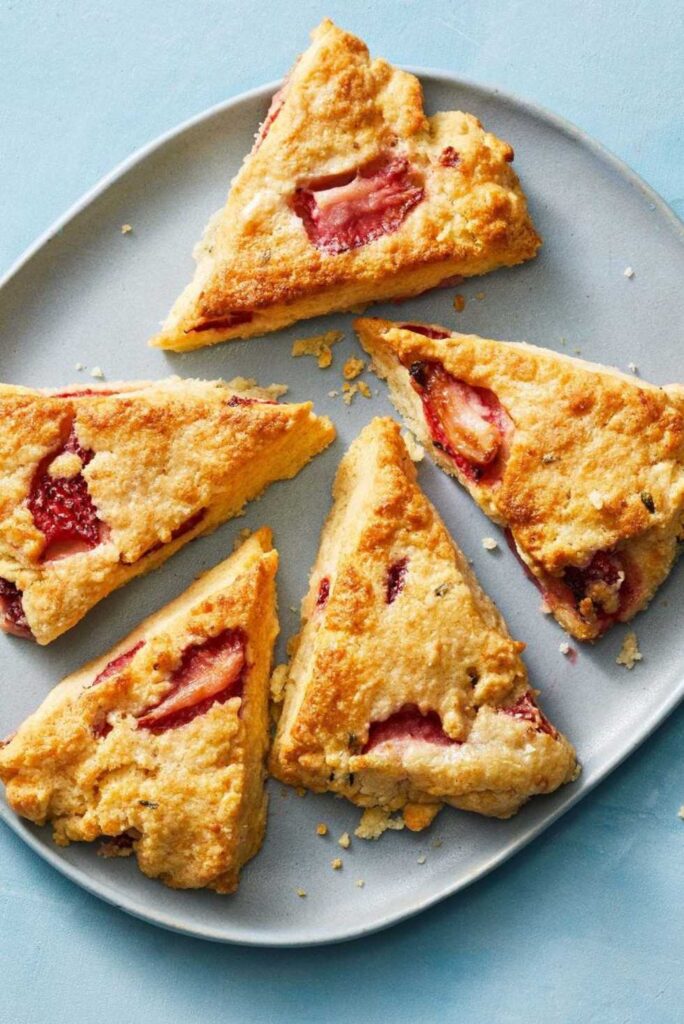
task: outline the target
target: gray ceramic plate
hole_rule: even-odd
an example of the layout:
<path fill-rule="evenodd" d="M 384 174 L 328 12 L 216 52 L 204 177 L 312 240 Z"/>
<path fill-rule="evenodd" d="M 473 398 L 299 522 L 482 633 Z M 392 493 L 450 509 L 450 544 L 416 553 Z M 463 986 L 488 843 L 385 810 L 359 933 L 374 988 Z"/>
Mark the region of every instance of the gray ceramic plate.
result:
<path fill-rule="evenodd" d="M 74 369 L 77 362 L 102 367 L 108 379 L 157 378 L 171 373 L 208 378 L 241 375 L 289 384 L 292 399 L 314 398 L 318 411 L 329 413 L 339 429 L 338 441 L 293 481 L 273 486 L 244 517 L 189 545 L 156 573 L 128 585 L 98 606 L 80 625 L 46 649 L 0 637 L 0 736 L 10 732 L 44 697 L 53 683 L 112 643 L 186 587 L 198 572 L 226 557 L 240 528 L 272 524 L 282 561 L 279 582 L 282 633 L 279 654 L 298 623 L 295 609 L 306 587 L 337 461 L 369 418 L 391 411 L 382 386 L 372 378 L 373 400 L 357 397 L 349 409 L 327 392 L 340 387 L 342 362 L 357 349 L 349 315 L 307 323 L 272 336 L 173 357 L 151 350 L 145 344 L 192 270 L 189 254 L 210 213 L 219 207 L 276 86 L 268 86 L 209 111 L 134 157 L 90 194 L 35 246 L 7 278 L 0 293 L 1 379 L 22 384 L 56 386 L 88 377 Z M 321 943 L 364 934 L 415 913 L 476 880 L 526 844 L 605 776 L 663 720 L 683 694 L 681 607 L 684 579 L 676 570 L 649 610 L 635 622 L 645 660 L 630 673 L 614 664 L 625 630 L 619 627 L 595 648 L 583 648 L 575 665 L 558 652 L 564 633 L 539 612 L 539 596 L 504 545 L 494 554 L 484 551 L 480 540 L 496 531 L 458 487 L 426 461 L 420 466 L 420 479 L 517 637 L 528 642 L 527 663 L 551 718 L 575 743 L 584 766 L 581 780 L 554 795 L 533 801 L 514 819 L 503 823 L 445 809 L 426 836 L 389 832 L 377 844 L 355 840 L 345 853 L 335 843 L 342 831 L 353 832 L 360 812 L 339 799 L 298 795 L 272 782 L 268 835 L 263 850 L 245 870 L 236 896 L 171 891 L 139 874 L 132 860 L 102 860 L 89 845 L 54 848 L 49 832 L 21 823 L 0 803 L 2 817 L 36 851 L 75 882 L 115 905 L 162 926 L 217 940 L 266 945 Z M 488 128 L 514 143 L 519 173 L 546 245 L 531 265 L 473 280 L 457 289 L 468 298 L 464 313 L 454 313 L 451 290 L 377 310 L 391 318 L 435 321 L 488 336 L 521 339 L 622 367 L 633 361 L 643 376 L 661 384 L 682 376 L 684 229 L 662 201 L 627 169 L 577 130 L 534 107 L 450 77 L 422 72 L 428 110 L 462 108 L 479 116 Z M 337 326 L 346 332 L 332 368 L 321 372 L 312 360 L 290 358 L 292 340 L 323 329 Z M 319 820 L 330 826 L 325 840 L 314 834 Z M 342 853 L 343 870 L 333 872 L 329 861 Z M 131 223 L 134 233 L 122 236 L 121 224 Z M 631 281 L 622 273 L 629 264 L 636 270 Z"/>

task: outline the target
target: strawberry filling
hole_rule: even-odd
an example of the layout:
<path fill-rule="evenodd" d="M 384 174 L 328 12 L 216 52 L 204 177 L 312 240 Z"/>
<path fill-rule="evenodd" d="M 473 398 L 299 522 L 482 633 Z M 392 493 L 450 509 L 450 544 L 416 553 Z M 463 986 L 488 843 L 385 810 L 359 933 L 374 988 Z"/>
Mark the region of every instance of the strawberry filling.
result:
<path fill-rule="evenodd" d="M 85 689 L 89 689 L 121 672 L 132 660 L 137 651 L 144 645 L 145 641 L 141 640 L 131 648 L 110 661 Z M 106 713 L 102 713 L 93 724 L 92 729 L 94 735 L 98 738 L 103 738 L 111 732 L 112 727 L 106 719 Z"/>
<path fill-rule="evenodd" d="M 440 164 L 445 167 L 453 167 L 457 166 L 460 160 L 460 154 L 451 146 L 447 146 L 441 153 L 439 159 Z"/>
<path fill-rule="evenodd" d="M 408 560 L 409 559 L 405 558 L 391 565 L 388 570 L 386 586 L 386 600 L 388 604 L 392 604 L 403 588 L 407 572 Z"/>
<path fill-rule="evenodd" d="M 251 153 L 255 153 L 260 147 L 269 132 L 272 125 L 278 116 L 283 106 L 290 76 L 289 75 L 281 87 L 273 96 L 267 114 L 258 132 Z"/>
<path fill-rule="evenodd" d="M 367 753 L 375 747 L 385 742 L 415 740 L 442 746 L 450 746 L 461 742 L 450 737 L 443 730 L 440 717 L 434 710 L 423 714 L 416 704 L 406 704 L 398 711 L 381 721 L 375 721 L 370 724 L 368 739 L 361 753 Z"/>
<path fill-rule="evenodd" d="M 499 708 L 500 712 L 521 720 L 528 722 L 533 725 L 536 731 L 545 733 L 556 739 L 558 732 L 546 718 L 536 704 L 532 691 L 527 691 L 511 706 Z"/>
<path fill-rule="evenodd" d="M 478 484 L 491 484 L 500 479 L 509 439 L 513 429 L 512 421 L 494 393 L 486 388 L 472 386 L 448 373 L 440 363 L 435 361 L 419 361 L 412 364 L 409 369 L 412 386 L 422 399 L 424 414 L 434 445 L 448 455 L 467 479 Z"/>
<path fill-rule="evenodd" d="M 0 613 L 3 617 L 0 621 L 0 627 L 7 633 L 24 638 L 31 637 L 32 633 L 28 624 L 22 604 L 22 593 L 13 582 L 0 577 Z"/>
<path fill-rule="evenodd" d="M 273 400 L 263 399 L 236 395 L 232 395 L 227 404 L 228 407 L 249 406 L 256 404 L 277 404 L 277 402 Z"/>
<path fill-rule="evenodd" d="M 183 652 L 181 662 L 170 678 L 170 689 L 158 704 L 145 709 L 138 719 L 138 727 L 157 733 L 184 725 L 205 712 L 215 703 L 224 703 L 234 697 L 242 697 L 246 664 L 246 637 L 241 629 L 226 629 L 221 633 L 200 643 L 191 645 Z"/>
<path fill-rule="evenodd" d="M 222 317 L 204 321 L 199 324 L 185 330 L 184 334 L 193 333 L 198 333 L 210 330 L 218 330 L 227 329 L 245 324 L 251 322 L 253 318 L 253 314 L 250 310 L 245 312 L 231 312 Z"/>
<path fill-rule="evenodd" d="M 424 190 L 418 178 L 405 157 L 382 157 L 356 171 L 319 179 L 296 189 L 292 202 L 293 210 L 301 219 L 310 242 L 325 253 L 338 254 L 361 246 L 398 229 L 408 214 L 424 198 Z"/>
<path fill-rule="evenodd" d="M 328 601 L 330 590 L 330 582 L 329 578 L 325 577 L 320 580 L 316 601 L 316 609 L 323 608 Z"/>
<path fill-rule="evenodd" d="M 405 323 L 400 325 L 402 329 L 409 330 L 413 333 L 419 334 L 434 339 L 442 339 L 450 337 L 449 332 L 423 324 L 415 324 Z"/>
<path fill-rule="evenodd" d="M 506 529 L 506 538 L 509 546 L 523 567 L 528 578 L 537 586 L 549 608 L 553 611 L 561 607 L 573 609 L 581 619 L 595 625 L 599 634 L 605 632 L 613 623 L 627 619 L 639 596 L 638 574 L 635 566 L 627 558 L 624 552 L 597 551 L 585 567 L 567 566 L 561 578 L 546 576 L 541 579 L 535 575 L 521 557 L 511 531 Z"/>
<path fill-rule="evenodd" d="M 72 476 L 52 476 L 50 470 L 56 459 L 67 453 L 77 456 L 83 469 L 90 462 L 95 453 L 80 446 L 73 427 L 61 449 L 46 456 L 39 465 L 35 473 L 27 503 L 36 527 L 45 535 L 45 545 L 41 558 L 42 563 L 92 549 L 99 545 L 108 536 L 108 528 L 98 517 L 96 509 L 88 492 L 87 482 L 80 471 Z"/>
<path fill-rule="evenodd" d="M 173 530 L 168 541 L 158 541 L 143 553 L 139 558 L 147 557 L 150 554 L 162 548 L 165 543 L 170 543 L 194 529 L 203 519 L 207 510 L 204 507 L 195 513 Z"/>

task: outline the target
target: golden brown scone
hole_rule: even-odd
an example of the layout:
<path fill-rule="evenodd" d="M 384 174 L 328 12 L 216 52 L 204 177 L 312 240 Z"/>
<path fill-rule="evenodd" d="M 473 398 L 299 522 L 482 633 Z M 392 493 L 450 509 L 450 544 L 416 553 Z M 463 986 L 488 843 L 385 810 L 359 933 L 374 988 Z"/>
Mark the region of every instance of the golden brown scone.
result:
<path fill-rule="evenodd" d="M 435 510 L 416 483 L 416 473 L 396 422 L 377 418 L 363 430 L 341 462 L 333 490 L 334 504 L 323 532 L 318 558 L 302 606 L 302 628 L 289 670 L 283 707 L 270 760 L 270 772 L 286 783 L 339 793 L 361 806 L 403 811 L 406 826 L 417 831 L 429 824 L 442 802 L 487 815 L 508 818 L 533 794 L 547 793 L 573 778 L 576 768 L 575 751 L 539 711 L 520 653 L 524 645 L 512 640 L 498 611 L 484 593 Z"/>
<path fill-rule="evenodd" d="M 326 20 L 312 34 L 312 44 L 298 60 L 274 99 L 251 152 L 234 180 L 225 207 L 212 218 L 195 253 L 198 266 L 193 281 L 179 297 L 152 345 L 177 351 L 271 332 L 295 321 L 373 301 L 418 294 L 454 276 L 473 276 L 533 258 L 540 244 L 512 165 L 513 148 L 484 130 L 477 118 L 455 110 L 426 117 L 419 80 L 379 59 L 371 60 L 365 43 Z"/>
<path fill-rule="evenodd" d="M 507 343 L 458 334 L 436 325 L 396 324 L 377 319 L 360 319 L 356 324 L 361 343 L 372 358 L 377 374 L 388 381 L 393 402 L 440 467 L 461 481 L 487 515 L 503 527 L 559 624 L 579 640 L 594 640 L 615 623 L 627 621 L 647 604 L 671 569 L 684 528 L 684 405 L 681 386 L 659 388 L 618 371 L 522 343 Z"/>
<path fill-rule="evenodd" d="M 292 477 L 335 436 L 330 420 L 313 415 L 311 403 L 277 405 L 271 389 L 258 389 L 241 379 L 230 384 L 173 378 L 155 383 L 115 384 L 50 392 L 0 384 L 0 625 L 8 632 L 32 637 L 45 645 L 74 625 L 104 596 L 134 577 L 160 565 L 187 542 L 234 516 L 272 481 Z"/>
<path fill-rule="evenodd" d="M 267 743 L 268 680 L 273 644 L 278 631 L 274 580 L 278 559 L 266 527 L 251 536 L 234 555 L 203 576 L 180 597 L 148 619 L 109 652 L 63 680 L 36 711 L 0 749 L 0 772 L 12 810 L 38 824 L 52 823 L 57 844 L 108 838 L 102 852 L 119 855 L 134 852 L 142 871 L 174 888 L 210 888 L 222 893 L 236 890 L 240 867 L 260 849 L 265 826 L 264 762 Z"/>

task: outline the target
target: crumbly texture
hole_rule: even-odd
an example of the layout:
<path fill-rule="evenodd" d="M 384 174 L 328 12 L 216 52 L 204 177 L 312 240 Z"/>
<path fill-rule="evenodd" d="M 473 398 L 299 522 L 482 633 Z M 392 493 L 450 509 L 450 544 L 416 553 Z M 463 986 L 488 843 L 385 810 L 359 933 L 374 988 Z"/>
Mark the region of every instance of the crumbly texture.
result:
<path fill-rule="evenodd" d="M 309 338 L 297 340 L 293 343 L 292 352 L 293 357 L 308 355 L 315 357 L 320 369 L 327 369 L 332 363 L 333 359 L 332 346 L 340 342 L 344 336 L 341 331 L 332 330 Z"/>
<path fill-rule="evenodd" d="M 356 357 L 350 357 L 345 363 L 343 369 L 343 376 L 345 380 L 353 380 L 361 374 L 364 370 L 366 365 L 364 361 Z"/>
<path fill-rule="evenodd" d="M 340 464 L 333 490 L 334 504 L 323 532 L 318 557 L 302 607 L 302 632 L 290 666 L 284 706 L 270 759 L 271 773 L 286 783 L 339 793 L 360 805 L 389 812 L 408 808 L 409 827 L 424 827 L 443 803 L 503 818 L 513 814 L 530 795 L 549 792 L 570 779 L 575 767 L 575 752 L 563 736 L 500 710 L 531 691 L 520 653 L 523 645 L 512 640 L 497 610 L 481 590 L 461 552 L 454 545 L 438 515 L 416 483 L 416 471 L 394 421 L 376 418 L 357 438 Z M 423 714 L 436 713 L 453 746 L 406 738 L 381 742 L 365 751 L 371 724 L 382 722 L 407 706 L 417 706 Z M 391 602 L 387 598 L 389 568 L 404 563 L 402 583 Z M 327 580 L 327 599 L 321 607 L 321 582 Z M 415 805 L 427 805 L 432 809 L 421 816 Z"/>
<path fill-rule="evenodd" d="M 390 322 L 371 318 L 356 321 L 357 332 L 378 376 L 387 380 L 393 402 L 409 426 L 440 467 L 460 481 L 491 520 L 510 530 L 520 557 L 545 588 L 572 566 L 585 567 L 597 551 L 618 551 L 631 570 L 634 596 L 621 622 L 645 607 L 672 567 L 679 538 L 684 537 L 684 404 L 681 384 L 660 388 L 615 370 L 527 344 L 496 341 L 452 332 L 448 338 L 430 338 Z M 482 486 L 464 475 L 449 456 L 435 446 L 427 426 L 421 400 L 411 384 L 408 368 L 413 362 L 439 361 L 450 374 L 470 385 L 492 390 L 514 423 L 500 481 Z M 551 609 L 562 626 L 579 640 L 592 640 L 600 633 L 597 624 L 570 607 L 560 605 Z"/>
<path fill-rule="evenodd" d="M 622 647 L 616 659 L 617 664 L 623 666 L 629 670 L 633 669 L 635 664 L 642 659 L 642 655 L 639 649 L 637 637 L 633 631 L 629 631 L 626 635 L 623 642 Z"/>
<path fill-rule="evenodd" d="M 426 117 L 419 79 L 379 59 L 371 59 L 364 42 L 325 19 L 312 34 L 312 44 L 297 61 L 276 98 L 254 146 L 232 184 L 225 207 L 211 219 L 196 250 L 197 269 L 193 281 L 180 296 L 152 344 L 166 349 L 185 350 L 273 331 L 298 320 L 385 299 L 418 294 L 455 275 L 468 277 L 529 260 L 541 244 L 529 217 L 526 201 L 511 165 L 513 149 L 484 129 L 475 117 L 455 110 Z M 313 246 L 291 204 L 297 187 L 316 179 L 349 174 L 387 153 L 407 158 L 426 194 L 395 231 L 351 250 L 330 254 Z M 445 150 L 456 155 L 453 167 L 443 161 Z M 248 322 L 230 324 L 237 317 Z"/>
<path fill-rule="evenodd" d="M 313 415 L 311 403 L 276 405 L 271 390 L 176 378 L 156 383 L 116 384 L 63 389 L 70 396 L 0 384 L 0 577 L 18 586 L 29 627 L 38 643 L 45 645 L 77 623 L 99 600 L 132 578 L 158 566 L 194 537 L 208 532 L 237 514 L 272 481 L 292 477 L 335 437 L 330 420 Z M 83 470 L 89 495 L 107 532 L 96 548 L 42 561 L 47 538 L 35 525 L 27 500 L 39 465 L 52 453 L 58 453 L 72 429 L 82 447 L 95 453 Z M 230 404 L 235 399 L 254 404 Z"/>
<path fill-rule="evenodd" d="M 133 851 L 142 871 L 174 888 L 208 888 L 227 893 L 236 889 L 240 867 L 261 847 L 266 818 L 266 797 L 263 786 L 267 731 L 268 678 L 273 644 L 278 631 L 274 579 L 278 561 L 268 529 L 260 529 L 227 560 L 202 577 L 179 598 L 147 620 L 109 652 L 63 680 L 0 750 L 0 773 L 11 809 L 39 825 L 51 822 L 57 844 L 109 838 L 104 854 Z M 159 733 L 137 727 L 136 714 L 162 697 L 185 649 L 229 628 L 242 629 L 247 639 L 243 696 L 216 703 L 185 724 Z M 106 665 L 144 641 L 127 665 L 92 685 Z M 110 841 L 115 837 L 132 837 L 132 848 Z M 111 728 L 104 736 L 98 728 L 105 721 Z"/>

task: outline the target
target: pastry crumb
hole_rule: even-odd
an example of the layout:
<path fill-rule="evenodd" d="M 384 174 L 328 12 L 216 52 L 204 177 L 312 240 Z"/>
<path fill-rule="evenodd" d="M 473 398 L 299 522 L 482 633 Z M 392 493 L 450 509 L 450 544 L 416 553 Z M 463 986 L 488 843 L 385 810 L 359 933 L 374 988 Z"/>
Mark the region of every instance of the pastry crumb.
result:
<path fill-rule="evenodd" d="M 344 382 L 342 390 L 343 400 L 346 405 L 351 405 L 355 394 L 359 393 L 365 398 L 370 399 L 372 395 L 371 389 L 365 381 L 360 381 L 356 383 Z"/>
<path fill-rule="evenodd" d="M 427 859 L 425 855 L 421 854 L 417 859 L 417 864 L 421 865 L 425 864 Z"/>
<path fill-rule="evenodd" d="M 130 234 L 133 230 L 132 224 L 125 223 L 121 225 L 121 234 L 124 235 Z"/>
<path fill-rule="evenodd" d="M 635 274 L 634 270 L 631 266 L 627 266 L 623 272 L 624 276 L 629 279 L 634 278 Z"/>
<path fill-rule="evenodd" d="M 338 840 L 338 845 L 344 849 L 348 849 L 351 844 L 351 840 L 349 834 L 345 831 Z"/>
<path fill-rule="evenodd" d="M 642 660 L 642 655 L 639 650 L 637 637 L 634 631 L 630 631 L 626 635 L 623 642 L 622 647 L 616 659 L 616 663 L 625 667 L 630 671 L 637 662 Z"/>
<path fill-rule="evenodd" d="M 309 338 L 296 340 L 293 344 L 291 353 L 293 357 L 308 355 L 316 357 L 319 368 L 324 369 L 329 367 L 333 362 L 332 346 L 342 340 L 344 336 L 341 331 L 333 330 Z"/>
<path fill-rule="evenodd" d="M 324 823 L 319 823 L 316 827 L 316 834 L 319 836 L 326 836 L 329 831 L 328 826 Z"/>
<path fill-rule="evenodd" d="M 225 386 L 231 390 L 242 393 L 247 397 L 268 401 L 272 401 L 276 402 L 281 397 L 286 394 L 289 389 L 287 385 L 273 383 L 265 387 L 260 387 L 255 378 L 248 378 L 239 376 L 234 378 L 227 382 Z"/>
<path fill-rule="evenodd" d="M 337 857 L 331 861 L 331 866 L 333 870 L 340 870 L 343 866 L 343 862 L 341 858 Z"/>
<path fill-rule="evenodd" d="M 350 357 L 345 363 L 343 367 L 343 377 L 349 381 L 353 380 L 363 372 L 366 366 L 365 362 L 363 360 L 356 357 Z"/>
<path fill-rule="evenodd" d="M 453 305 L 456 312 L 461 312 L 465 309 L 466 303 L 465 297 L 461 294 L 457 294 L 453 301 Z"/>
<path fill-rule="evenodd" d="M 328 393 L 328 397 L 333 398 L 339 397 L 338 396 L 340 391 L 332 389 L 334 390 L 329 391 Z"/>
<path fill-rule="evenodd" d="M 287 664 L 280 664 L 274 668 L 270 678 L 270 692 L 272 701 L 277 704 L 283 703 L 286 685 L 288 672 L 288 668 Z"/>
<path fill-rule="evenodd" d="M 76 361 L 74 369 L 78 371 L 82 371 L 86 369 L 86 365 L 81 362 L 77 362 Z"/>
<path fill-rule="evenodd" d="M 357 879 L 355 883 L 355 885 L 359 888 L 363 888 L 365 885 L 365 881 L 362 879 Z"/>
<path fill-rule="evenodd" d="M 483 301 L 485 298 L 485 293 L 481 291 L 476 293 L 475 297 L 477 301 Z"/>
<path fill-rule="evenodd" d="M 562 655 L 567 656 L 570 654 L 571 649 L 569 643 L 565 642 L 559 643 L 559 651 Z"/>
<path fill-rule="evenodd" d="M 94 366 L 90 373 L 91 377 L 99 379 L 104 379 L 105 375 L 103 371 L 99 366 Z"/>
<path fill-rule="evenodd" d="M 629 371 L 636 375 L 637 373 L 638 375 L 638 366 L 634 362 L 630 362 L 629 361 L 628 366 Z"/>
<path fill-rule="evenodd" d="M 496 539 L 490 536 L 482 538 L 482 546 L 485 550 L 492 551 L 498 548 L 498 543 Z"/>
<path fill-rule="evenodd" d="M 412 462 L 421 462 L 425 456 L 425 449 L 413 436 L 408 430 L 404 430 L 401 434 Z"/>
<path fill-rule="evenodd" d="M 443 844 L 443 840 L 438 837 L 433 840 L 431 844 L 433 848 L 437 849 L 441 847 Z"/>
<path fill-rule="evenodd" d="M 547 615 L 551 614 L 551 608 L 543 599 L 539 607 L 540 614 Z"/>
<path fill-rule="evenodd" d="M 392 817 L 389 810 L 379 807 L 365 808 L 355 832 L 356 837 L 364 839 L 377 839 L 387 830 L 401 830 L 406 826 L 402 816 Z"/>
<path fill-rule="evenodd" d="M 296 890 L 297 897 L 304 898 L 308 895 L 307 894 L 306 890 L 300 888 Z"/>
<path fill-rule="evenodd" d="M 603 498 L 599 492 L 593 489 L 589 494 L 589 502 L 595 509 L 600 510 L 603 508 L 604 504 Z"/>
<path fill-rule="evenodd" d="M 296 793 L 298 797 L 303 798 L 306 796 L 307 791 L 304 787 L 300 786 L 296 788 Z"/>

